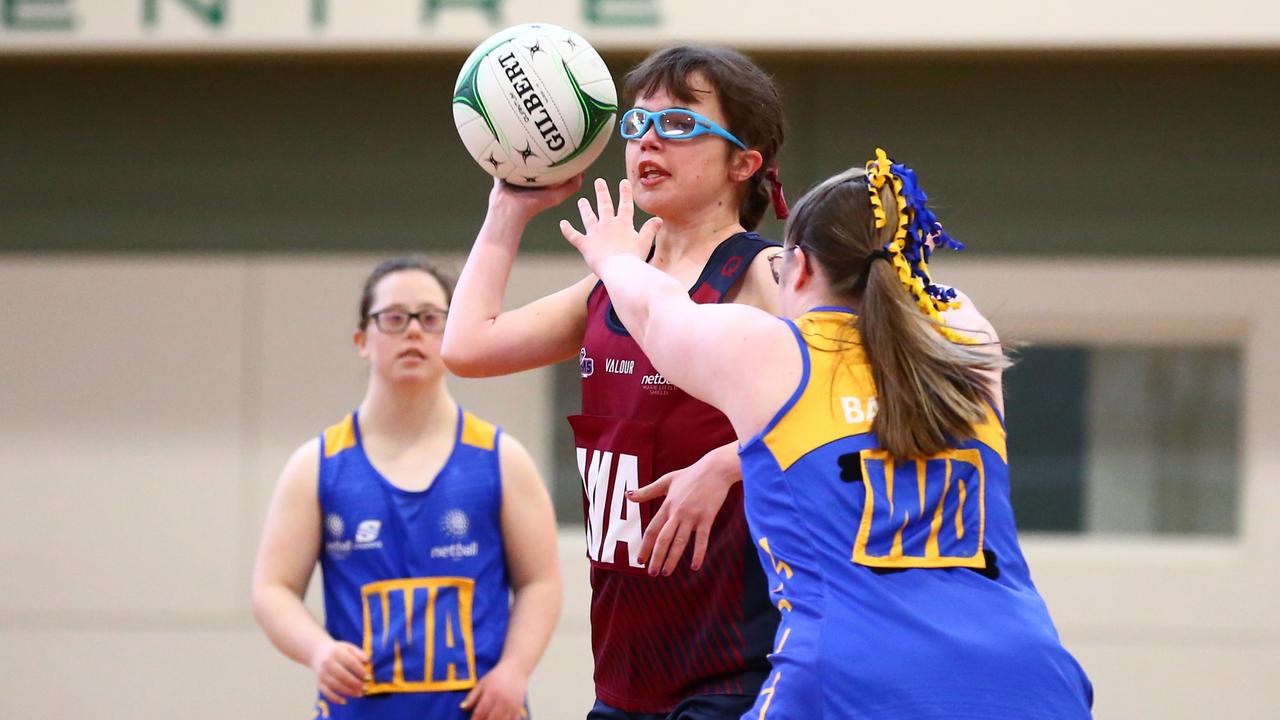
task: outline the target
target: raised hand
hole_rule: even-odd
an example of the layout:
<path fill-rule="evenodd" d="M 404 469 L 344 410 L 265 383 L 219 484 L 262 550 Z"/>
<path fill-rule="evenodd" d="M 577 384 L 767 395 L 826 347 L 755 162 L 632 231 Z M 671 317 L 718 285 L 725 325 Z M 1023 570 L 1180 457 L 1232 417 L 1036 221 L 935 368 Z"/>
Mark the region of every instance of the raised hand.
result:
<path fill-rule="evenodd" d="M 579 199 L 578 206 L 583 226 L 583 232 L 577 231 L 568 220 L 561 220 L 560 227 L 562 234 L 582 255 L 587 264 L 595 271 L 604 260 L 622 254 L 634 255 L 643 259 L 652 245 L 662 222 L 660 218 L 650 218 L 637 233 L 634 227 L 634 209 L 630 182 L 624 179 L 620 181 L 618 205 L 615 211 L 607 182 L 598 178 L 594 184 L 596 195 L 596 210 L 592 210 L 591 203 L 585 198 Z"/>
<path fill-rule="evenodd" d="M 525 187 L 513 185 L 500 180 L 495 180 L 489 199 L 490 212 L 498 211 L 511 213 L 517 216 L 520 221 L 527 222 L 540 213 L 559 204 L 577 192 L 581 187 L 583 175 L 579 174 L 562 183 L 546 187 Z"/>

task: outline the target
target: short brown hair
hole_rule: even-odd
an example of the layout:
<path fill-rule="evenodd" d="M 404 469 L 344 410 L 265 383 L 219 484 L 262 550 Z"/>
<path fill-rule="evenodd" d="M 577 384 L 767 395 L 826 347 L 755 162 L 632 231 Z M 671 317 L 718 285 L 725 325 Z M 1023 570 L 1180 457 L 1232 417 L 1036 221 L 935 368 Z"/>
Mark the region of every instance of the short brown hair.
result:
<path fill-rule="evenodd" d="M 389 259 L 380 263 L 365 280 L 360 301 L 358 327 L 363 330 L 367 327 L 370 316 L 374 292 L 378 283 L 387 276 L 397 272 L 412 270 L 424 272 L 433 277 L 440 285 L 445 292 L 447 305 L 451 305 L 454 281 L 451 277 L 430 261 L 418 256 L 404 256 Z"/>
<path fill-rule="evenodd" d="M 746 230 L 756 229 L 770 203 L 771 195 L 765 176 L 766 170 L 776 165 L 778 154 L 784 141 L 784 119 L 780 93 L 771 77 L 745 55 L 732 49 L 690 45 L 681 45 L 660 50 L 652 54 L 627 74 L 624 84 L 624 96 L 632 103 L 639 95 L 649 95 L 662 89 L 681 102 L 694 103 L 696 96 L 688 81 L 695 74 L 704 77 L 713 87 L 726 117 L 729 131 L 750 148 L 759 152 L 763 159 L 761 167 L 749 180 L 739 205 L 739 222 Z"/>

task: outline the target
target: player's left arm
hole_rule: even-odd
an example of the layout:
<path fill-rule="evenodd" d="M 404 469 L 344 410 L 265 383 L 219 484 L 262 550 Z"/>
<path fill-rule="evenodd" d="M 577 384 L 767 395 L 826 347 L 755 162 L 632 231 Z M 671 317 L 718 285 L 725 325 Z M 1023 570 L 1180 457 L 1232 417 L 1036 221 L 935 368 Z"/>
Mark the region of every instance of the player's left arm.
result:
<path fill-rule="evenodd" d="M 525 697 L 529 678 L 546 648 L 560 613 L 562 601 L 562 583 L 558 554 L 557 533 L 551 499 L 526 449 L 510 435 L 502 434 L 499 444 L 503 500 L 500 514 L 505 555 L 514 597 L 502 654 L 496 666 L 479 681 L 463 702 L 463 709 L 474 709 L 472 720 L 512 720 L 523 717 Z"/>
<path fill-rule="evenodd" d="M 1003 354 L 1003 345 L 993 325 L 977 308 L 971 298 L 964 293 L 956 290 L 959 307 L 942 313 L 943 319 L 950 328 L 974 340 L 977 347 L 995 354 Z M 1002 381 L 1003 369 L 994 369 L 981 372 L 987 379 L 992 400 L 1000 414 L 1004 414 Z"/>

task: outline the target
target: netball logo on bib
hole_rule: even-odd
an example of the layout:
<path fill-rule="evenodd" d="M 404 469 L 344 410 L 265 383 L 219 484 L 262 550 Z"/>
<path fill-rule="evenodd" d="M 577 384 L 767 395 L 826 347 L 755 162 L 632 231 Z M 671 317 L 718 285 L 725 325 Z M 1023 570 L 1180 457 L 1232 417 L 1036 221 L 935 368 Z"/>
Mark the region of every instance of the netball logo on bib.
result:
<path fill-rule="evenodd" d="M 657 373 L 643 376 L 641 383 L 642 388 L 652 395 L 667 395 L 670 390 L 671 384 L 661 373 Z"/>
<path fill-rule="evenodd" d="M 325 544 L 325 551 L 335 560 L 341 560 L 346 558 L 351 554 L 353 543 L 349 540 L 343 540 L 342 537 L 345 532 L 345 523 L 340 515 L 332 513 L 325 518 L 325 527 L 330 537 L 330 541 Z"/>
<path fill-rule="evenodd" d="M 332 513 L 327 516 L 325 524 L 326 528 L 333 539 L 340 539 L 343 534 L 345 528 L 345 524 L 341 516 L 335 513 Z"/>
<path fill-rule="evenodd" d="M 454 508 L 445 513 L 441 520 L 441 529 L 452 538 L 460 539 L 466 535 L 470 527 L 470 522 L 466 513 L 459 509 Z"/>
<path fill-rule="evenodd" d="M 466 513 L 460 509 L 454 508 L 444 513 L 439 522 L 441 531 L 450 539 L 456 542 L 431 547 L 430 554 L 431 559 L 450 559 L 455 561 L 478 556 L 479 552 L 478 541 L 467 543 L 460 542 L 468 533 L 470 529 L 470 520 Z"/>

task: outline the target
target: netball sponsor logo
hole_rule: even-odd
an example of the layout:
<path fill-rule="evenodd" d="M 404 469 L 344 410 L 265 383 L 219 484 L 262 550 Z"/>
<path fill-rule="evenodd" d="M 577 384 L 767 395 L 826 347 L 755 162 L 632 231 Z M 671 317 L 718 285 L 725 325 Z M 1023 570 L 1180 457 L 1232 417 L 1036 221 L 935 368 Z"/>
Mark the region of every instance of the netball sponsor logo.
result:
<path fill-rule="evenodd" d="M 380 538 L 381 520 L 371 519 L 362 521 L 356 527 L 353 539 L 344 539 L 346 524 L 339 514 L 331 513 L 325 518 L 325 527 L 330 539 L 325 545 L 326 552 L 335 560 L 342 560 L 349 556 L 353 550 L 376 550 L 384 547 Z"/>
<path fill-rule="evenodd" d="M 478 542 L 461 542 L 467 535 L 470 529 L 470 519 L 464 511 L 455 508 L 449 510 L 442 515 L 440 521 L 440 528 L 445 535 L 457 542 L 437 546 L 430 548 L 430 558 L 435 559 L 445 559 L 460 560 L 465 558 L 478 556 L 479 550 Z"/>
<path fill-rule="evenodd" d="M 332 539 L 340 539 L 344 532 L 345 528 L 345 524 L 341 516 L 335 513 L 332 513 L 327 516 L 325 523 L 326 528 Z"/>
<path fill-rule="evenodd" d="M 451 537 L 457 539 L 463 538 L 467 533 L 470 527 L 469 517 L 462 510 L 454 508 L 448 511 L 441 517 L 440 525 L 442 530 Z"/>
<path fill-rule="evenodd" d="M 342 537 L 345 531 L 345 523 L 340 515 L 331 512 L 325 519 L 325 527 L 330 539 L 325 545 L 325 550 L 333 560 L 342 560 L 349 556 L 352 550 L 353 544 L 350 540 L 343 540 Z"/>
<path fill-rule="evenodd" d="M 355 535 L 355 550 L 381 549 L 383 543 L 378 539 L 380 531 L 381 523 L 379 520 L 365 520 L 358 525 Z"/>
<path fill-rule="evenodd" d="M 585 348 L 581 348 L 580 351 L 579 362 L 580 376 L 583 378 L 587 378 L 594 374 L 594 359 L 587 357 Z"/>
<path fill-rule="evenodd" d="M 431 559 L 445 559 L 460 560 L 466 558 L 478 556 L 479 549 L 478 542 L 474 541 L 469 543 L 454 543 L 447 545 L 432 547 L 430 553 Z"/>
<path fill-rule="evenodd" d="M 642 376 L 641 386 L 652 395 L 667 395 L 670 389 L 671 384 L 663 375 L 658 373 Z"/>

